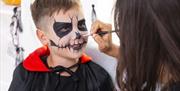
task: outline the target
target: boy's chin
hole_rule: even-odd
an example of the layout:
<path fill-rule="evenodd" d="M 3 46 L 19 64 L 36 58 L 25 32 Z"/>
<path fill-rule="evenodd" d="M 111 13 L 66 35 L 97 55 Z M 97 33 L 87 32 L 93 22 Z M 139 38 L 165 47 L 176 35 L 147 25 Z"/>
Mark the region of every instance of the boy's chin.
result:
<path fill-rule="evenodd" d="M 74 53 L 67 55 L 67 58 L 72 59 L 79 59 L 82 55 L 84 53 L 80 52 L 76 52 L 78 53 Z"/>
<path fill-rule="evenodd" d="M 80 58 L 85 51 L 85 47 L 81 48 L 83 49 L 78 50 L 74 50 L 69 53 L 69 55 L 67 55 L 68 57 L 72 59 L 76 59 Z"/>
<path fill-rule="evenodd" d="M 74 50 L 70 49 L 72 50 L 67 50 L 63 52 L 62 51 L 61 49 L 60 54 L 63 58 L 64 57 L 68 59 L 79 59 L 85 51 L 85 46 L 83 47 L 82 48 L 78 50 Z"/>

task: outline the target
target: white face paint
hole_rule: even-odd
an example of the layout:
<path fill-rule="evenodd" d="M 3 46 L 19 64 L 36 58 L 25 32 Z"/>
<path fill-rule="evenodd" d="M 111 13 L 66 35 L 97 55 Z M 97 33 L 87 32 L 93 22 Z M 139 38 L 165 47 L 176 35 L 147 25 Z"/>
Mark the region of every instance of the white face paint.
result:
<path fill-rule="evenodd" d="M 83 15 L 79 10 L 75 9 L 71 9 L 66 12 L 67 13 L 60 12 L 53 17 L 54 19 L 52 26 L 51 33 L 48 35 L 52 36 L 56 36 L 52 38 L 50 38 L 51 45 L 50 47 L 54 50 L 57 55 L 69 58 L 79 58 L 81 56 L 85 49 L 86 44 L 89 38 L 81 36 L 88 33 L 85 23 L 85 18 L 84 20 Z M 80 12 L 77 12 L 78 11 Z M 51 35 L 52 34 L 54 35 Z"/>

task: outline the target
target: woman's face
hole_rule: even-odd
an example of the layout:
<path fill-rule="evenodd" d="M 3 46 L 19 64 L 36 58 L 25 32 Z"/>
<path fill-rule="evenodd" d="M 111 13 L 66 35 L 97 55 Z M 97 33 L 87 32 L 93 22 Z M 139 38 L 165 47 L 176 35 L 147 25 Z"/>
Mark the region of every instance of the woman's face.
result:
<path fill-rule="evenodd" d="M 76 59 L 80 57 L 84 51 L 88 40 L 86 36 L 86 38 L 81 35 L 83 35 L 88 33 L 86 26 L 84 17 L 81 11 L 81 10 L 74 8 L 71 9 L 65 12 L 61 11 L 53 15 L 52 20 L 53 20 L 49 27 L 50 28 L 47 35 L 49 36 L 50 44 L 50 50 L 51 54 L 52 52 L 56 55 L 63 57 L 72 59 Z"/>

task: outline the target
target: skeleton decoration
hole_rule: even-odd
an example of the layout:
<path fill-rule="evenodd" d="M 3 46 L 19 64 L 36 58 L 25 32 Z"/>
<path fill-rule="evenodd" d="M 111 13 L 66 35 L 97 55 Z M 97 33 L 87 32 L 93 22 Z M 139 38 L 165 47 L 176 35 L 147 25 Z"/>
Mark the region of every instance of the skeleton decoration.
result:
<path fill-rule="evenodd" d="M 95 10 L 95 6 L 96 5 L 92 4 L 92 8 L 91 17 L 91 22 L 93 23 L 97 18 L 96 11 Z"/>
<path fill-rule="evenodd" d="M 21 8 L 20 7 L 16 7 L 13 9 L 14 13 L 11 19 L 12 19 L 12 21 L 10 25 L 10 31 L 12 38 L 12 42 L 14 47 L 13 47 L 16 53 L 15 54 L 15 63 L 16 67 L 22 60 L 23 62 L 23 53 L 24 49 L 20 46 L 19 41 L 19 34 L 23 32 L 21 20 Z"/>

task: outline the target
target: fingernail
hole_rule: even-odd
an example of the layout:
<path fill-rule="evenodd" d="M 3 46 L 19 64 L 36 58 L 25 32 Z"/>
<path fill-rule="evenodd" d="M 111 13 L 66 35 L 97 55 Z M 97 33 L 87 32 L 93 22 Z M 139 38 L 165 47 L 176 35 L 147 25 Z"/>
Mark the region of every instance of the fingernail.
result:
<path fill-rule="evenodd" d="M 92 34 L 93 39 L 96 35 L 94 34 Z"/>

